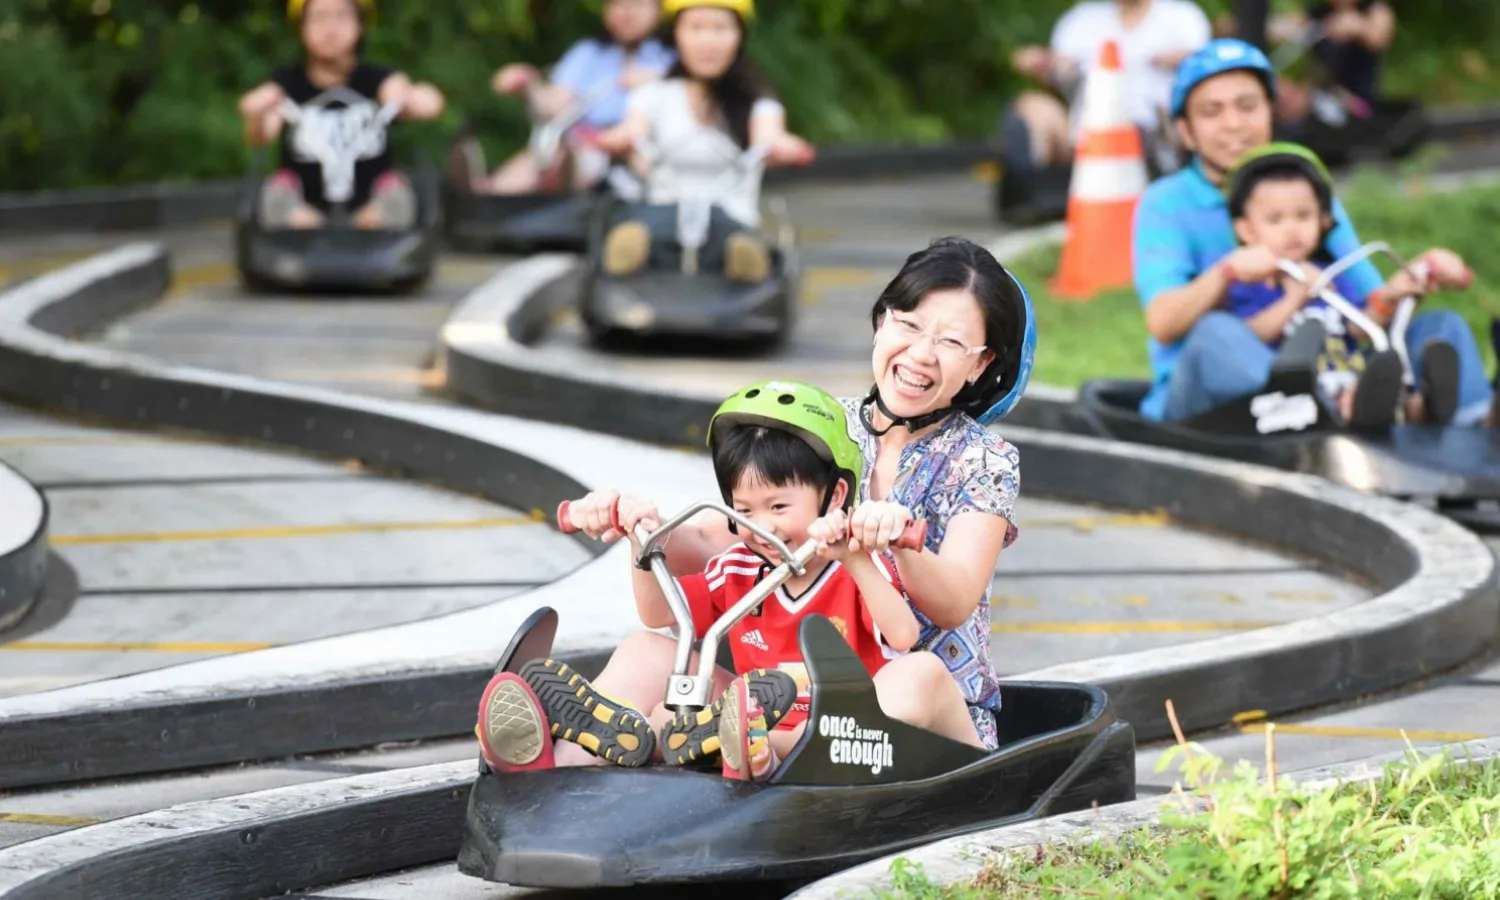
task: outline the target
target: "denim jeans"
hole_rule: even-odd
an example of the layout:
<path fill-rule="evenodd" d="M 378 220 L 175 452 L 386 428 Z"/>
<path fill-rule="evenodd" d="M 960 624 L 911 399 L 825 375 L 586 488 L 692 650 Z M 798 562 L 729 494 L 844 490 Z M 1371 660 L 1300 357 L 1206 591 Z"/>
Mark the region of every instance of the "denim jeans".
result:
<path fill-rule="evenodd" d="M 1169 383 L 1163 418 L 1168 421 L 1193 417 L 1235 399 L 1257 392 L 1268 380 L 1276 351 L 1258 338 L 1242 319 L 1223 311 L 1213 311 L 1201 318 L 1187 334 Z M 1459 357 L 1459 402 L 1454 424 L 1473 425 L 1482 421 L 1490 406 L 1491 390 L 1473 334 L 1459 315 L 1450 311 L 1434 311 L 1414 317 L 1405 336 L 1416 379 L 1421 382 L 1421 353 L 1431 340 L 1445 341 L 1453 345 Z"/>

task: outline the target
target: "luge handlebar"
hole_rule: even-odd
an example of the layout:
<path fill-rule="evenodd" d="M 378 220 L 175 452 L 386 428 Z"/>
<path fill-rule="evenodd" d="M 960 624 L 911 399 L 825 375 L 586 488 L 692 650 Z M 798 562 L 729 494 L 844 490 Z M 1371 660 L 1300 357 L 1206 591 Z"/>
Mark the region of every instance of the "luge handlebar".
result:
<path fill-rule="evenodd" d="M 927 521 L 913 518 L 905 527 L 896 540 L 892 542 L 892 546 L 902 549 L 921 551 L 924 547 L 927 528 Z M 572 522 L 570 515 L 570 501 L 564 500 L 558 505 L 556 519 L 559 529 L 565 534 L 574 534 L 583 530 Z M 621 532 L 625 531 L 619 519 L 618 497 L 611 506 L 611 526 Z"/>

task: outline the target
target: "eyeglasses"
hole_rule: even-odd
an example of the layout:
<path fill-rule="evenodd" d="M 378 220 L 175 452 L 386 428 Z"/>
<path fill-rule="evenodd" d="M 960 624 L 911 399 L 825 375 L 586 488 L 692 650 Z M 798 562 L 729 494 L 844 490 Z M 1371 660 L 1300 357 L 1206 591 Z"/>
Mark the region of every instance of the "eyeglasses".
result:
<path fill-rule="evenodd" d="M 925 336 L 930 340 L 935 352 L 940 356 L 955 360 L 961 360 L 978 355 L 987 349 L 986 345 L 971 346 L 954 337 L 937 334 L 928 330 L 917 320 L 888 309 L 884 315 L 882 325 L 914 344 Z"/>

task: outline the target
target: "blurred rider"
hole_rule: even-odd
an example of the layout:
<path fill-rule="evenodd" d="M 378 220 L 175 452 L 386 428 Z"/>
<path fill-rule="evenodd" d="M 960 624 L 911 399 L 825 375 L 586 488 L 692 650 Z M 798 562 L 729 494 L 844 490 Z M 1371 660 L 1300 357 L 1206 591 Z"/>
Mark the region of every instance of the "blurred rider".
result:
<path fill-rule="evenodd" d="M 1002 154 L 1007 173 L 1023 179 L 1032 168 L 1072 164 L 1079 110 L 1073 109 L 1071 125 L 1069 106 L 1091 70 L 1097 65 L 1102 45 L 1109 40 L 1118 43 L 1124 72 L 1126 112 L 1154 149 L 1159 142 L 1156 138 L 1170 94 L 1172 75 L 1179 62 L 1210 39 L 1210 24 L 1201 9 L 1189 0 L 1094 0 L 1077 4 L 1056 23 L 1049 47 L 1030 45 L 1014 51 L 1011 66 L 1046 89 L 1024 91 L 1008 110 L 1001 124 Z"/>
<path fill-rule="evenodd" d="M 569 114 L 580 116 L 576 125 L 569 129 L 566 143 L 573 156 L 573 187 L 588 187 L 604 177 L 609 158 L 591 145 L 595 134 L 617 125 L 623 120 L 629 91 L 661 78 L 671 66 L 675 56 L 654 34 L 661 22 L 660 0 L 607 0 L 603 8 L 603 35 L 577 41 L 554 67 L 548 81 L 534 65 L 514 62 L 497 70 L 491 86 L 499 94 L 526 97 L 536 121 L 547 121 Z M 477 188 L 505 194 L 530 193 L 543 188 L 544 174 L 541 165 L 529 149 L 514 156 Z"/>
<path fill-rule="evenodd" d="M 600 145 L 617 154 L 636 153 L 636 168 L 644 173 L 646 206 L 632 208 L 630 220 L 616 224 L 606 235 L 603 267 L 612 275 L 630 274 L 646 266 L 653 239 L 665 243 L 677 238 L 677 205 L 683 201 L 706 202 L 713 206 L 702 262 L 708 271 L 722 270 L 732 281 L 755 282 L 766 280 L 771 270 L 769 251 L 759 234 L 759 162 L 745 157 L 752 148 L 770 165 L 806 164 L 815 154 L 810 144 L 786 129 L 784 108 L 745 55 L 746 29 L 755 16 L 754 0 L 666 0 L 664 7 L 678 60 L 664 80 L 637 88 L 630 96 L 624 123 L 599 136 Z"/>
<path fill-rule="evenodd" d="M 289 0 L 287 17 L 299 34 L 305 56 L 301 64 L 276 70 L 272 77 L 243 96 L 239 104 L 248 142 L 255 147 L 280 139 L 281 168 L 266 184 L 260 196 L 259 218 L 266 228 L 321 228 L 331 208 L 349 209 L 354 226 L 370 229 L 411 227 L 416 217 L 416 198 L 408 181 L 393 168 L 380 109 L 394 108 L 402 119 L 434 119 L 442 113 L 445 98 L 434 86 L 414 82 L 404 73 L 362 61 L 361 54 L 366 28 L 375 13 L 374 0 Z"/>
<path fill-rule="evenodd" d="M 1185 419 L 1261 389 L 1270 375 L 1275 352 L 1244 321 L 1223 308 L 1234 285 L 1270 282 L 1280 277 L 1279 258 L 1264 245 L 1238 246 L 1224 187 L 1228 174 L 1246 153 L 1270 142 L 1277 80 L 1269 60 L 1257 47 L 1232 38 L 1210 42 L 1182 63 L 1174 80 L 1171 110 L 1180 141 L 1195 155 L 1186 167 L 1151 184 L 1137 205 L 1132 236 L 1134 279 L 1145 317 L 1154 384 L 1139 408 L 1144 417 L 1168 421 Z M 1492 399 L 1473 336 L 1460 316 L 1448 311 L 1431 311 L 1414 318 L 1410 327 L 1422 335 L 1420 342 L 1407 335 L 1419 383 L 1423 343 L 1436 339 L 1452 345 L 1459 355 L 1458 407 L 1451 420 L 1456 424 L 1475 424 L 1485 419 Z M 1341 280 L 1353 302 L 1363 305 L 1377 325 L 1388 326 L 1402 297 L 1441 286 L 1462 286 L 1467 272 L 1462 260 L 1448 251 L 1428 251 L 1429 281 L 1421 284 L 1412 272 L 1399 271 L 1388 282 L 1368 259 L 1347 270 Z M 1331 204 L 1331 224 L 1321 245 L 1331 259 L 1343 258 L 1362 246 L 1343 207 L 1335 198 Z"/>

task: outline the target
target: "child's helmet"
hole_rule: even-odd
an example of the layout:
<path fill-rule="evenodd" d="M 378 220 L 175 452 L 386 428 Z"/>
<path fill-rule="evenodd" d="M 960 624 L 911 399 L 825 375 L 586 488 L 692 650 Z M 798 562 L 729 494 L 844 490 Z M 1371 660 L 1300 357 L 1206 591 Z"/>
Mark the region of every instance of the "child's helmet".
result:
<path fill-rule="evenodd" d="M 717 437 L 727 428 L 744 425 L 760 426 L 787 432 L 801 439 L 822 459 L 830 463 L 849 487 L 843 507 L 850 508 L 858 494 L 863 458 L 861 451 L 849 434 L 845 409 L 833 396 L 818 388 L 801 382 L 772 380 L 753 384 L 736 392 L 722 402 L 710 421 L 707 442 L 710 449 L 714 448 Z"/>
<path fill-rule="evenodd" d="M 1303 145 L 1287 142 L 1271 142 L 1246 152 L 1235 164 L 1225 179 L 1225 193 L 1231 217 L 1237 218 L 1241 216 L 1256 175 L 1269 169 L 1281 167 L 1291 167 L 1303 174 L 1313 184 L 1322 212 L 1332 214 L 1332 178 L 1326 166 L 1314 152 Z"/>
<path fill-rule="evenodd" d="M 662 12 L 664 17 L 670 20 L 686 9 L 703 7 L 727 9 L 738 14 L 742 21 L 747 23 L 755 19 L 755 5 L 754 0 L 664 0 Z"/>
<path fill-rule="evenodd" d="M 1269 59 L 1259 48 L 1247 42 L 1232 38 L 1223 38 L 1211 41 L 1182 61 L 1176 70 L 1170 103 L 1170 115 L 1175 119 L 1184 116 L 1188 96 L 1203 81 L 1229 71 L 1244 70 L 1257 75 L 1265 86 L 1268 96 L 1274 100 L 1276 93 L 1276 74 Z"/>
<path fill-rule="evenodd" d="M 294 24 L 300 24 L 308 0 L 288 0 L 287 9 L 287 18 Z M 376 6 L 375 0 L 356 0 L 361 15 L 367 23 L 375 18 Z"/>

